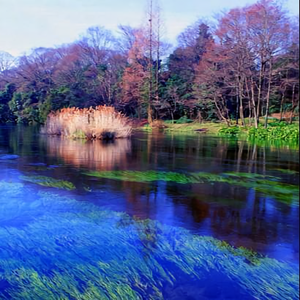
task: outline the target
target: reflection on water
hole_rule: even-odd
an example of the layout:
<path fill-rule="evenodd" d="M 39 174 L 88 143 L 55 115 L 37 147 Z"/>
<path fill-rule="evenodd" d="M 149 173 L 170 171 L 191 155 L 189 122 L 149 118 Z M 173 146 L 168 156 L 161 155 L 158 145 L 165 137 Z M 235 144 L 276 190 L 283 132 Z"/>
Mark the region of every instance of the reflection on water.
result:
<path fill-rule="evenodd" d="M 0 155 L 10 154 L 19 155 L 19 159 L 0 159 L 0 252 L 0 299 L 60 299 L 64 298 L 105 299 L 121 293 L 125 299 L 137 299 L 151 295 L 150 299 L 200 299 L 244 299 L 294 299 L 297 288 L 299 252 L 299 197 L 294 193 L 298 191 L 299 173 L 299 151 L 288 147 L 278 148 L 261 146 L 243 141 L 231 140 L 199 135 L 166 135 L 162 133 L 136 133 L 131 140 L 118 140 L 112 143 L 74 141 L 40 136 L 36 128 L 0 127 Z M 237 247 L 242 246 L 259 252 L 263 257 L 254 255 L 251 251 L 231 248 L 219 239 Z M 28 291 L 36 293 L 34 297 L 29 298 Z M 43 293 L 51 289 L 49 298 Z M 21 298 L 19 292 L 28 289 Z M 20 276 L 25 279 L 23 283 L 17 280 Z M 277 259 L 266 259 L 264 255 Z M 91 176 L 90 172 L 99 172 Z"/>
<path fill-rule="evenodd" d="M 62 158 L 65 164 L 70 164 L 77 167 L 83 167 L 94 170 L 109 170 L 113 169 L 115 165 L 121 162 L 126 164 L 126 156 L 131 150 L 131 139 L 119 139 L 112 142 L 98 141 L 86 141 L 55 137 L 45 137 L 44 141 L 46 144 L 47 154 L 56 157 Z"/>

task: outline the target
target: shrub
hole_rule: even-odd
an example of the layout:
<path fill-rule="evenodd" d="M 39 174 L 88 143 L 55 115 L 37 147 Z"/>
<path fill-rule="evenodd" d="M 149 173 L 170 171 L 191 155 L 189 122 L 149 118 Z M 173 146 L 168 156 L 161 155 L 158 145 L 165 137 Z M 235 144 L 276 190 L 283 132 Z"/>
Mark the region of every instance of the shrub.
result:
<path fill-rule="evenodd" d="M 283 122 L 278 123 L 275 123 L 267 128 L 264 128 L 264 127 L 260 125 L 257 129 L 253 127 L 248 131 L 248 137 L 263 140 L 274 140 L 293 141 L 298 142 L 299 140 L 299 127 L 295 125 L 289 125 Z"/>
<path fill-rule="evenodd" d="M 59 135 L 79 139 L 77 138 L 96 139 L 105 139 L 124 138 L 130 136 L 132 131 L 132 127 L 127 117 L 118 112 L 113 107 L 100 106 L 93 108 L 86 108 L 82 109 L 76 108 L 64 108 L 59 111 L 50 113 L 47 118 L 46 124 L 42 129 L 42 133 L 53 135 Z"/>
<path fill-rule="evenodd" d="M 233 126 L 235 127 L 224 127 L 220 129 L 218 133 L 222 135 L 228 135 L 232 136 L 236 135 L 240 133 L 240 128 L 237 126 Z"/>

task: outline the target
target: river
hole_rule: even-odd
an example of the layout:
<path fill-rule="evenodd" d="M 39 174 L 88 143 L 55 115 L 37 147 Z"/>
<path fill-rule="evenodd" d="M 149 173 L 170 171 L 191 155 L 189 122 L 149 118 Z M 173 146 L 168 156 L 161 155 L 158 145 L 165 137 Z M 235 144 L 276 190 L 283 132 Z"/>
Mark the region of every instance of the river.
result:
<path fill-rule="evenodd" d="M 131 139 L 117 140 L 113 142 L 71 140 L 40 135 L 38 127 L 1 126 L 0 134 L 0 299 L 232 299 L 298 299 L 299 276 L 299 152 L 297 148 L 286 146 L 282 147 L 264 146 L 241 140 L 216 137 L 201 133 L 185 134 L 169 134 L 157 131 L 151 133 L 135 131 Z"/>

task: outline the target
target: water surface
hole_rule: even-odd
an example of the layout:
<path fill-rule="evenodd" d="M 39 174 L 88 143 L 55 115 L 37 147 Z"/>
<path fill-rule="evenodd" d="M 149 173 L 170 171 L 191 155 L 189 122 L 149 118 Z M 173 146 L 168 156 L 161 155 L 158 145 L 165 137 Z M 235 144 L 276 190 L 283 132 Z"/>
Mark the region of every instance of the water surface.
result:
<path fill-rule="evenodd" d="M 172 135 L 159 132 L 151 133 L 136 132 L 131 139 L 105 143 L 100 141 L 88 142 L 41 136 L 37 128 L 27 127 L 0 127 L 0 299 L 206 299 L 297 299 L 298 289 L 299 235 L 299 199 L 298 195 L 299 167 L 298 150 L 290 147 L 264 147 L 242 141 L 207 136 L 202 134 Z"/>

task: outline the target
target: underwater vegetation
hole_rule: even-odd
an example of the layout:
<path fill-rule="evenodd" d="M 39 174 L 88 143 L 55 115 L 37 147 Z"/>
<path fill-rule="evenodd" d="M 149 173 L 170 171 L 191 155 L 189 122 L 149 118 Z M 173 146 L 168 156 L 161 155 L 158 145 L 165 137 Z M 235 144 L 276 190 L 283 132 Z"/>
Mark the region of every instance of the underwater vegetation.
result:
<path fill-rule="evenodd" d="M 49 187 L 64 189 L 69 190 L 73 190 L 76 188 L 73 183 L 69 182 L 70 181 L 58 180 L 51 177 L 41 176 L 22 176 L 19 178 L 25 181 L 37 184 L 42 186 Z"/>
<path fill-rule="evenodd" d="M 273 169 L 279 172 L 291 175 L 299 174 L 299 171 L 292 170 L 286 169 Z"/>
<path fill-rule="evenodd" d="M 160 181 L 173 182 L 181 184 L 212 183 L 220 182 L 247 188 L 252 188 L 259 192 L 263 193 L 264 195 L 271 196 L 277 200 L 285 203 L 299 205 L 299 186 L 279 182 L 280 177 L 270 176 L 252 173 L 247 173 L 229 172 L 218 174 L 209 173 L 205 172 L 191 173 L 186 174 L 173 172 L 149 171 L 127 171 L 95 171 L 83 173 L 87 175 L 102 178 L 143 183 L 144 182 Z"/>
<path fill-rule="evenodd" d="M 22 227 L 11 221 L 0 227 L 0 299 L 18 299 L 22 300 L 49 299 L 175 299 L 262 299 L 297 299 L 299 287 L 299 266 L 290 264 L 266 257 L 244 248 L 234 248 L 225 242 L 209 237 L 195 235 L 183 228 L 163 225 L 159 222 L 147 219 L 143 220 L 124 213 L 104 210 L 88 202 L 80 202 L 68 197 L 62 197 L 58 194 L 41 192 L 24 183 L 0 181 L 0 217 L 14 215 L 15 207 L 23 207 L 30 218 L 25 219 Z M 14 192 L 17 196 L 9 200 Z"/>

